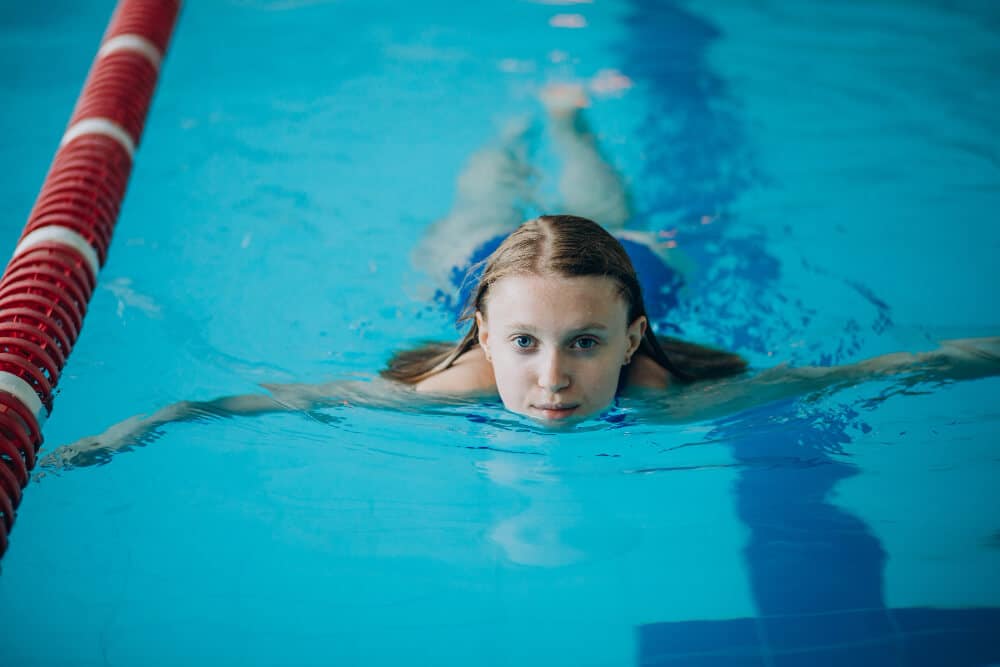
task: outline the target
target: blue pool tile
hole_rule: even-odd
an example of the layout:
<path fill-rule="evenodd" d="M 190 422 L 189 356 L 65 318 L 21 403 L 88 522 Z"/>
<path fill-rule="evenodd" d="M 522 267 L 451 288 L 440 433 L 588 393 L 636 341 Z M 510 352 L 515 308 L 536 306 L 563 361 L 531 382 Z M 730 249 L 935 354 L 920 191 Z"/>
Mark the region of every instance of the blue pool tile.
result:
<path fill-rule="evenodd" d="M 865 644 L 880 644 L 898 641 L 897 633 L 885 609 L 842 611 L 828 613 L 793 616 L 767 617 L 762 619 L 765 633 L 765 641 L 771 650 L 779 652 L 783 651 Z"/>
<path fill-rule="evenodd" d="M 1000 609 L 994 608 L 952 610 L 913 608 L 909 609 L 878 609 L 791 616 L 769 616 L 760 618 L 649 624 L 637 628 L 638 664 L 643 667 L 840 667 L 983 667 L 1000 664 Z"/>
<path fill-rule="evenodd" d="M 735 655 L 703 655 L 693 654 L 691 655 L 682 655 L 665 658 L 660 661 L 644 662 L 639 663 L 643 667 L 768 667 L 761 656 Z"/>
<path fill-rule="evenodd" d="M 901 647 L 893 642 L 874 645 L 829 647 L 806 651 L 787 653 L 773 652 L 771 659 L 772 667 L 907 667 L 906 659 Z"/>
<path fill-rule="evenodd" d="M 758 648 L 760 644 L 756 620 L 751 618 L 720 621 L 689 621 L 643 625 L 638 628 L 640 647 L 656 652 L 686 654 L 691 653 L 716 651 L 725 647 L 747 647 Z"/>
<path fill-rule="evenodd" d="M 898 626 L 904 633 L 906 653 L 910 667 L 930 667 L 938 665 L 965 667 L 1000 664 L 1000 608 L 946 610 L 923 608 L 892 610 Z"/>
<path fill-rule="evenodd" d="M 692 621 L 643 625 L 638 627 L 639 664 L 644 666 L 663 665 L 687 665 L 729 667 L 763 667 L 762 649 L 755 619 L 747 618 L 722 621 Z"/>

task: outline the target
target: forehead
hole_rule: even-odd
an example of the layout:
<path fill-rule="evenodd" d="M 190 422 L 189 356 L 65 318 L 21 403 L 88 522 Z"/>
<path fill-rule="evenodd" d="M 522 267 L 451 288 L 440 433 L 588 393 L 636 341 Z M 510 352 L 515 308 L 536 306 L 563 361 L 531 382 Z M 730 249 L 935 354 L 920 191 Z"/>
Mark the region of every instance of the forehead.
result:
<path fill-rule="evenodd" d="M 627 325 L 627 305 L 617 282 L 610 278 L 602 276 L 567 277 L 554 275 L 517 275 L 504 277 L 491 286 L 486 306 L 486 317 L 493 326 L 516 323 L 554 329 L 574 328 L 600 324 L 610 329 Z"/>

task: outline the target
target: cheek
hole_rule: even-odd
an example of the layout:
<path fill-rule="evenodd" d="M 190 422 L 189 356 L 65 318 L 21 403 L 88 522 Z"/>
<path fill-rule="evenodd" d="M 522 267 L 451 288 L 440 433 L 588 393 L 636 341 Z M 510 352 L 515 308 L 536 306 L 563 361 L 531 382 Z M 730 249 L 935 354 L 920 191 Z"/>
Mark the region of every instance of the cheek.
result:
<path fill-rule="evenodd" d="M 506 352 L 493 355 L 493 371 L 498 393 L 506 404 L 508 400 L 524 393 L 525 378 L 527 374 L 524 362 Z"/>
<path fill-rule="evenodd" d="M 617 357 L 604 360 L 591 368 L 587 382 L 595 401 L 605 401 L 609 403 L 614 399 L 618 385 L 622 366 L 617 361 Z"/>

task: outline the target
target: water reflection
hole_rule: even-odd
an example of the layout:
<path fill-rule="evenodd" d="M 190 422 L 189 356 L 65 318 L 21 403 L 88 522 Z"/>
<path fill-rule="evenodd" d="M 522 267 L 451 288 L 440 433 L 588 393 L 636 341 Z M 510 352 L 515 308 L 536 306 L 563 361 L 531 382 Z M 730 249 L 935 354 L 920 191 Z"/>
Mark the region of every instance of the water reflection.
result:
<path fill-rule="evenodd" d="M 492 527 L 488 537 L 501 548 L 506 558 L 513 563 L 541 567 L 558 567 L 574 564 L 585 556 L 580 550 L 566 543 L 562 534 L 581 519 L 581 509 L 569 489 L 550 469 L 546 461 L 527 462 L 520 460 L 495 458 L 477 465 L 481 472 L 495 484 L 515 490 L 526 499 L 525 507 L 518 513 L 503 519 Z"/>

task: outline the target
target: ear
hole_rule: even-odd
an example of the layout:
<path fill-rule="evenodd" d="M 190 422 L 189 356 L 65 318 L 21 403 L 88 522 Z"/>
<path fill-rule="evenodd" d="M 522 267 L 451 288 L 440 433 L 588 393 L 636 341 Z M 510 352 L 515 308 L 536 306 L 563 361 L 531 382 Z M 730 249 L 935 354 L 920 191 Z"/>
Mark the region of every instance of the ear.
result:
<path fill-rule="evenodd" d="M 648 319 L 644 316 L 639 316 L 629 326 L 627 331 L 628 345 L 624 363 L 626 364 L 630 362 L 633 356 L 640 346 L 648 326 Z"/>
<path fill-rule="evenodd" d="M 492 361 L 488 346 L 489 334 L 485 318 L 481 311 L 477 310 L 475 313 L 475 319 L 478 335 L 478 342 L 488 362 Z"/>

